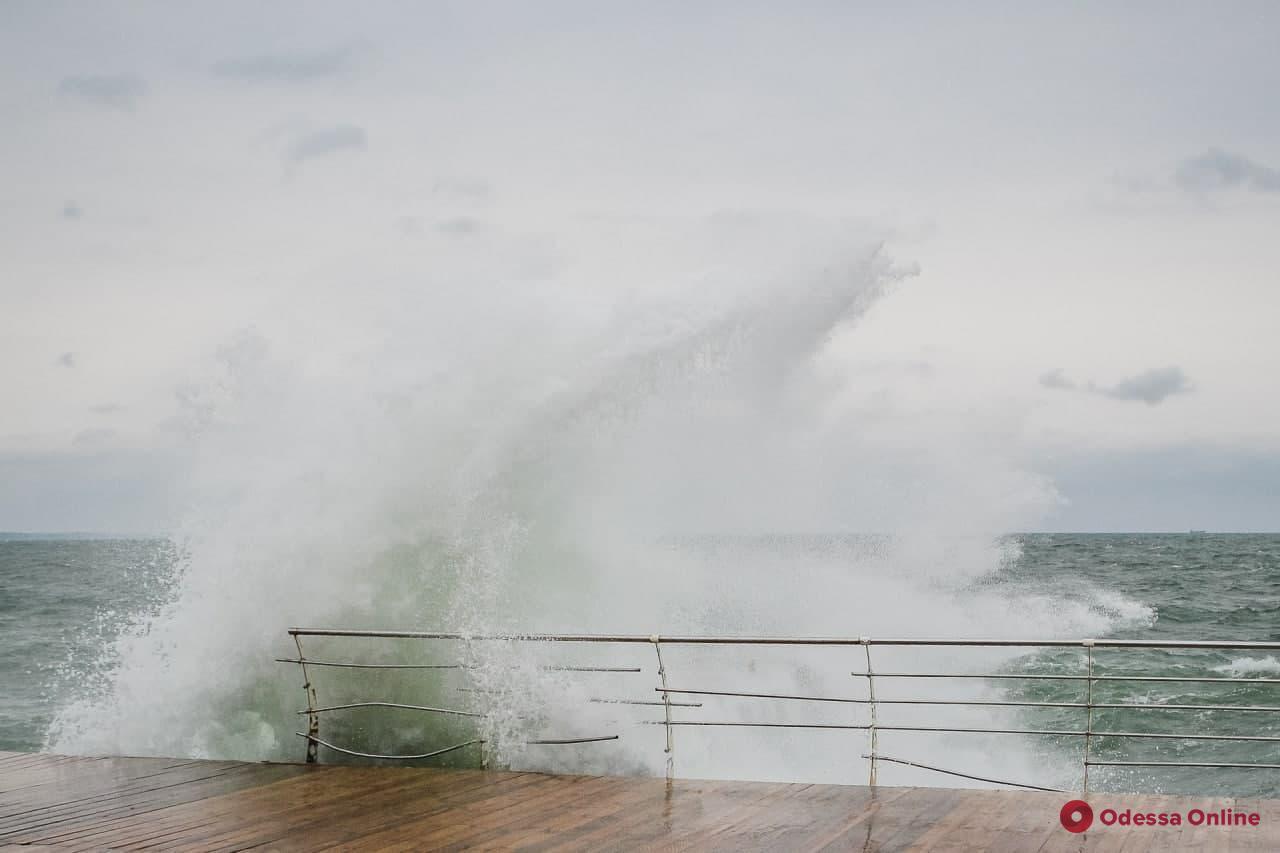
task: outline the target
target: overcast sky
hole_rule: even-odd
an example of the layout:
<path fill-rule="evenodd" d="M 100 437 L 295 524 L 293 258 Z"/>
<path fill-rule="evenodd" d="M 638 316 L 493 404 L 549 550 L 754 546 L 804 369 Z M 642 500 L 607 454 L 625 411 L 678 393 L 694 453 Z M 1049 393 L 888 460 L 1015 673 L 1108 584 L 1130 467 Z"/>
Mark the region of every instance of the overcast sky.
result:
<path fill-rule="evenodd" d="M 334 315 L 351 309 L 368 280 L 431 265 L 456 242 L 544 221 L 694 219 L 738 211 L 856 218 L 883 235 L 888 255 L 920 273 L 886 295 L 838 345 L 840 363 L 903 413 L 999 422 L 1001 439 L 1019 464 L 1052 480 L 1062 500 L 1038 525 L 1049 530 L 1280 529 L 1280 238 L 1280 5 L 1273 3 L 360 3 L 0 3 L 0 530 L 159 530 L 171 523 L 184 452 L 174 433 L 186 391 L 218 348 L 245 327 L 286 335 L 293 305 L 325 301 Z"/>

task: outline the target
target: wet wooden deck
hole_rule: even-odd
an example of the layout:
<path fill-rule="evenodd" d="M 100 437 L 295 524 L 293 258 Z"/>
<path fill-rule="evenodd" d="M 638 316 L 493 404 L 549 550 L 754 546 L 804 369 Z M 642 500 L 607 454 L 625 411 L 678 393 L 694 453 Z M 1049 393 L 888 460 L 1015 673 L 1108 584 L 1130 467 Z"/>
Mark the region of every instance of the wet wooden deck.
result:
<path fill-rule="evenodd" d="M 1280 801 L 1181 800 L 1149 797 L 1090 797 L 1096 812 L 1104 806 L 1148 811 L 1234 808 L 1261 812 L 1261 827 L 1095 827 L 1081 836 L 1070 834 L 1059 825 L 1059 810 L 1067 798 L 1060 794 L 683 780 L 575 776 L 385 767 L 310 766 L 143 758 L 84 758 L 0 752 L 0 851 L 39 850 L 432 850 L 439 849 L 604 850 L 673 849 L 716 850 L 1043 850 L 1280 849 Z"/>

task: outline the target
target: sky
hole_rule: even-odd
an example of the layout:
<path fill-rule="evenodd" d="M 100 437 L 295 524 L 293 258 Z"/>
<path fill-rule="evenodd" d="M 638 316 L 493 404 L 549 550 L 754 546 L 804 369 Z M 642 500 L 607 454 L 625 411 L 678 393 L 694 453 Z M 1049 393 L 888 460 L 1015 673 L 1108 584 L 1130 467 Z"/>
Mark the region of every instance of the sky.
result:
<path fill-rule="evenodd" d="M 454 245 L 555 239 L 553 222 L 685 222 L 737 212 L 854 219 L 879 234 L 889 257 L 918 272 L 882 298 L 833 347 L 835 365 L 901 417 L 985 429 L 1019 465 L 1050 480 L 1059 499 L 1035 526 L 1048 530 L 1280 529 L 1280 335 L 1280 110 L 1279 7 L 1272 3 L 399 3 L 0 3 L 0 530 L 156 531 L 173 522 L 184 469 L 183 417 L 212 359 L 245 328 L 287 339 L 296 327 L 359 313 L 368 282 L 446 263 Z"/>

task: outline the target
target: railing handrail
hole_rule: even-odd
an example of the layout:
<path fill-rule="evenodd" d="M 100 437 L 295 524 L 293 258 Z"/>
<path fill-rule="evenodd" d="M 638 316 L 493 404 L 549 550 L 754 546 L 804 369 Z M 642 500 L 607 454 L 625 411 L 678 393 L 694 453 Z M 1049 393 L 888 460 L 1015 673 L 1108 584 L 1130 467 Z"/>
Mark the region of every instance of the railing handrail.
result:
<path fill-rule="evenodd" d="M 651 646 L 656 654 L 659 700 L 591 698 L 585 701 L 657 706 L 663 708 L 663 719 L 640 721 L 642 725 L 664 726 L 667 778 L 674 777 L 674 729 L 687 727 L 730 728 L 744 727 L 857 731 L 869 734 L 870 785 L 876 785 L 876 762 L 887 761 L 969 779 L 1041 790 L 1057 789 L 984 777 L 882 754 L 877 747 L 879 732 L 903 732 L 1035 736 L 1083 738 L 1083 792 L 1089 791 L 1090 767 L 1205 767 L 1266 770 L 1280 769 L 1280 763 L 1098 759 L 1091 750 L 1096 740 L 1150 740 L 1280 744 L 1280 736 L 1095 729 L 1094 711 L 1114 710 L 1280 713 L 1280 705 L 1250 705 L 1098 701 L 1094 685 L 1140 682 L 1280 685 L 1280 678 L 1194 675 L 1142 675 L 1096 669 L 1096 649 L 1130 649 L 1180 651 L 1280 651 L 1280 641 L 1208 640 L 1064 639 L 921 637 L 913 638 L 553 633 L 481 633 L 293 627 L 287 630 L 298 650 L 297 657 L 276 660 L 301 666 L 307 702 L 308 733 L 296 733 L 307 740 L 307 762 L 315 762 L 318 746 L 359 758 L 412 760 L 431 758 L 485 742 L 482 738 L 411 756 L 359 752 L 319 739 L 320 714 L 359 708 L 385 708 L 486 719 L 490 715 L 448 708 L 383 701 L 361 701 L 320 707 L 307 667 L 435 671 L 477 669 L 473 663 L 387 663 L 310 659 L 303 654 L 302 637 L 315 637 L 567 644 L 627 644 Z M 662 646 L 766 646 L 863 648 L 866 670 L 847 672 L 848 676 L 867 680 L 867 698 L 669 686 Z M 872 670 L 872 646 L 913 648 L 1081 649 L 1085 666 L 1075 673 L 957 672 L 917 672 Z M 1047 701 L 971 698 L 902 698 L 877 696 L 876 679 L 976 678 L 1046 680 L 1084 683 L 1084 701 Z M 867 708 L 869 723 L 677 719 L 671 714 L 674 708 L 702 708 L 702 703 L 672 701 L 676 695 L 834 703 Z M 878 706 L 912 706 L 1046 708 L 1085 712 L 1084 729 L 927 725 L 879 721 Z M 537 670 L 588 673 L 641 673 L 639 667 L 542 665 Z M 590 744 L 619 739 L 619 734 L 579 737 L 545 737 L 524 742 L 530 745 Z M 458 691 L 487 692 L 481 688 L 453 687 Z"/>
<path fill-rule="evenodd" d="M 431 639 L 465 641 L 496 641 L 651 644 L 657 639 L 668 645 L 773 645 L 890 646 L 1071 648 L 1075 647 L 1209 650 L 1280 650 L 1280 642 L 1258 641 L 1090 639 L 925 638 L 825 637 L 701 635 L 673 635 L 542 633 L 478 634 L 370 629 L 294 628 L 287 629 L 290 636 L 315 636 L 405 639 Z"/>

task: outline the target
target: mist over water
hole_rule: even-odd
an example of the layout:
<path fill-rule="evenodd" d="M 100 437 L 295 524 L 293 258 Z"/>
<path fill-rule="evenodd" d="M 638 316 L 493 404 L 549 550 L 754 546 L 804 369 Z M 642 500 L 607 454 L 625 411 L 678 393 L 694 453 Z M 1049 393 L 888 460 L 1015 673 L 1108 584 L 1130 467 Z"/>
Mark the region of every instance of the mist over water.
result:
<path fill-rule="evenodd" d="M 301 752 L 297 671 L 271 660 L 294 652 L 284 632 L 291 625 L 460 631 L 1009 636 L 1101 633 L 1127 615 L 973 584 L 1017 555 L 999 534 L 1032 526 L 1054 499 L 1052 489 L 981 435 L 906 415 L 859 385 L 842 348 L 866 311 L 911 276 L 867 236 L 844 224 L 783 222 L 734 215 L 679 229 L 591 224 L 563 232 L 531 230 L 478 238 L 469 249 L 443 246 L 412 274 L 385 269 L 355 284 L 323 282 L 296 297 L 289 324 L 239 331 L 181 394 L 192 459 L 176 583 L 103 653 L 101 686 L 58 711 L 46 745 L 59 752 L 297 759 Z M 584 686 L 538 670 L 548 654 L 582 663 L 601 652 L 533 651 L 476 642 L 461 648 L 432 647 L 436 658 L 468 662 L 467 695 L 424 684 L 376 688 L 420 701 L 467 702 L 490 715 L 482 725 L 492 760 L 515 767 L 661 773 L 660 729 L 635 726 L 610 750 L 525 748 L 530 735 L 590 734 L 618 723 L 618 705 L 588 712 L 566 698 L 591 698 L 610 681 Z M 681 733 L 680 774 L 862 782 L 866 769 L 853 750 L 810 736 L 739 730 L 705 740 Z M 847 673 L 861 664 L 828 653 L 674 651 L 667 667 L 687 683 L 753 690 L 788 689 L 854 696 Z M 375 751 L 422 751 L 461 732 L 457 721 L 324 722 L 334 740 Z M 920 739 L 922 748 L 947 750 L 966 769 L 1000 768 L 1026 779 L 1032 758 Z M 326 702 L 374 691 L 368 676 L 323 673 Z M 954 664 L 947 653 L 888 653 L 880 666 Z M 423 649 L 384 644 L 364 650 L 368 660 L 422 659 Z M 363 649 L 318 643 L 312 656 L 360 660 Z M 920 777 L 887 768 L 881 781 Z M 649 675 L 631 693 L 647 699 Z M 999 663 L 968 655 L 965 666 Z"/>

